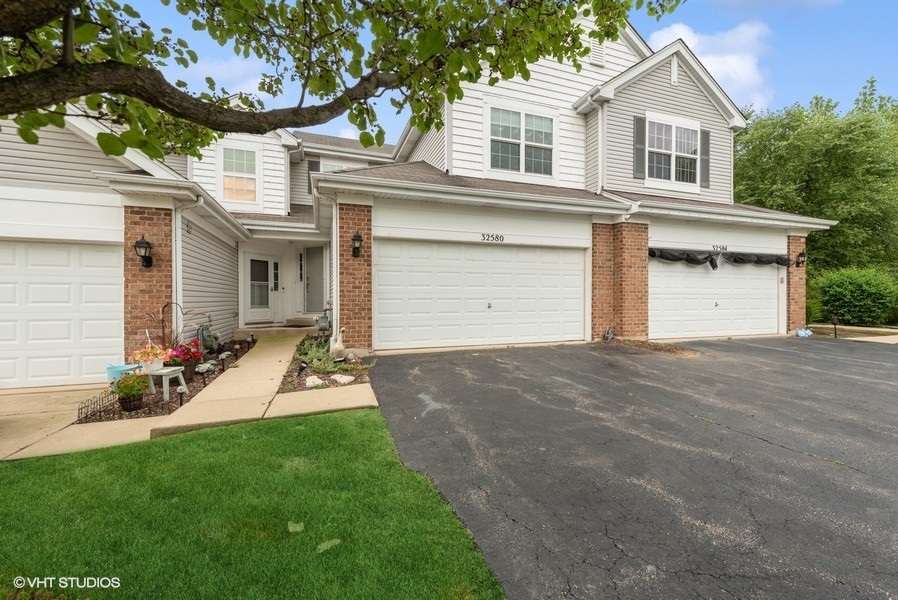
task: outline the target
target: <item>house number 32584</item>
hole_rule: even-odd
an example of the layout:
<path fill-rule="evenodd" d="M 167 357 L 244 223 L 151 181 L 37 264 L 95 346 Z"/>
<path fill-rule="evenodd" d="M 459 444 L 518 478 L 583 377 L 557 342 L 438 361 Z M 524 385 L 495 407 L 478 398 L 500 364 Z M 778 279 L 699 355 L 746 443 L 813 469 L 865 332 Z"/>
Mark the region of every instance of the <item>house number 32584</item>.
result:
<path fill-rule="evenodd" d="M 481 241 L 490 242 L 504 242 L 504 235 L 491 233 L 481 233 Z"/>

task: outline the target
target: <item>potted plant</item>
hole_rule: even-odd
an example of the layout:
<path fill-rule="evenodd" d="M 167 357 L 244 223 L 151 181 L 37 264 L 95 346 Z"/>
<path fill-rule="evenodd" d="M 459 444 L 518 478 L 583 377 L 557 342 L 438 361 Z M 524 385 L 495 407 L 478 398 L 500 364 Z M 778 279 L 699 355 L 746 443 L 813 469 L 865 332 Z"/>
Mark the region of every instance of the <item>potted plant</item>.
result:
<path fill-rule="evenodd" d="M 165 361 L 172 352 L 156 344 L 147 343 L 144 347 L 132 353 L 131 358 L 132 362 L 140 363 L 145 371 L 149 372 L 161 369 Z"/>
<path fill-rule="evenodd" d="M 129 412 L 141 408 L 144 394 L 149 384 L 147 375 L 141 372 L 131 372 L 125 374 L 112 384 L 112 389 L 116 394 L 122 410 Z"/>
<path fill-rule="evenodd" d="M 186 382 L 192 381 L 194 377 L 196 367 L 203 358 L 203 353 L 198 338 L 191 341 L 192 342 L 179 344 L 172 352 L 169 361 L 181 361 L 173 364 L 184 365 L 184 370 L 183 374 Z"/>

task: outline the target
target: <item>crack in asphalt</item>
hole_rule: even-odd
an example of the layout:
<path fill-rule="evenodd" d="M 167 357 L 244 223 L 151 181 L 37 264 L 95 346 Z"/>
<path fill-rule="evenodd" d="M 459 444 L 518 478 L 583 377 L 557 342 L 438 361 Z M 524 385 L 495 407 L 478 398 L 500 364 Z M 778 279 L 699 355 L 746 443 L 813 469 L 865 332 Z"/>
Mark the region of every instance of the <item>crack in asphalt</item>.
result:
<path fill-rule="evenodd" d="M 724 423 L 721 423 L 710 418 L 701 416 L 691 412 L 683 410 L 683 413 L 706 423 L 716 425 L 734 433 L 754 439 L 784 450 L 797 454 L 817 459 L 855 472 L 871 478 L 894 484 L 898 483 L 898 480 L 888 478 L 870 473 L 837 460 L 825 457 L 819 455 L 780 444 L 755 434 L 737 429 Z"/>

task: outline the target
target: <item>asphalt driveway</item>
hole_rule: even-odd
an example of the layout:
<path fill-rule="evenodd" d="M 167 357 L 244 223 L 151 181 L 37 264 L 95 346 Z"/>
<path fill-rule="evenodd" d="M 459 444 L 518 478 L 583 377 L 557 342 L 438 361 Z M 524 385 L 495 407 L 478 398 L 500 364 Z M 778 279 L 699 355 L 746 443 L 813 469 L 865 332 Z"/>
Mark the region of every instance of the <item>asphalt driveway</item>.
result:
<path fill-rule="evenodd" d="M 898 598 L 898 347 L 845 340 L 773 338 L 689 343 L 696 356 L 673 355 L 606 344 L 470 351 L 379 357 L 371 381 L 404 463 L 430 477 L 470 530 L 510 598 L 755 598 L 788 599 Z"/>

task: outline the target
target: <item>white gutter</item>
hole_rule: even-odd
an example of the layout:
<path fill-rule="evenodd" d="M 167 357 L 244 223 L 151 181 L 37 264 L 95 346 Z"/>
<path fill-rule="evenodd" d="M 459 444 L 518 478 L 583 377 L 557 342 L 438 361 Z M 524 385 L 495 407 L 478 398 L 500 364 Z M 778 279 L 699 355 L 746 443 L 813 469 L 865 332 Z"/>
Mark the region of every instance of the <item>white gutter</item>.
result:
<path fill-rule="evenodd" d="M 173 293 L 173 302 L 182 307 L 184 306 L 183 289 L 183 258 L 182 225 L 183 213 L 203 206 L 205 202 L 204 196 L 198 195 L 191 204 L 183 203 L 175 207 L 172 224 L 173 255 L 172 253 L 173 271 L 175 277 Z M 183 313 L 172 306 L 171 322 L 173 326 L 173 331 L 183 331 Z"/>
<path fill-rule="evenodd" d="M 826 230 L 839 222 L 789 214 L 761 213 L 749 210 L 737 209 L 724 212 L 718 211 L 712 204 L 707 207 L 699 206 L 686 207 L 647 200 L 643 200 L 640 205 L 639 212 L 650 215 L 660 215 L 678 218 L 697 218 L 717 220 L 726 220 L 781 227 L 793 227 L 811 230 Z"/>

